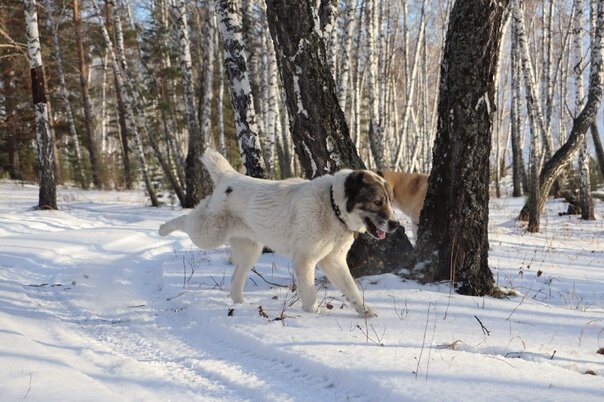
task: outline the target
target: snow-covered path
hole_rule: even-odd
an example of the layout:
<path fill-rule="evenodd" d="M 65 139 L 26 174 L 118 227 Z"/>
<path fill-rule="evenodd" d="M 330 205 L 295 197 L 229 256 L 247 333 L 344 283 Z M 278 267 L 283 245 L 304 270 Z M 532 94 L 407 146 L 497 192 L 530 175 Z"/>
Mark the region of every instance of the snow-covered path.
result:
<path fill-rule="evenodd" d="M 518 228 L 512 219 L 519 207 L 519 200 L 495 200 L 491 207 L 491 264 L 499 284 L 515 288 L 521 296 L 505 300 L 464 297 L 449 292 L 446 286 L 422 286 L 387 275 L 361 279 L 366 300 L 380 313 L 377 319 L 364 321 L 350 310 L 340 294 L 324 283 L 318 284 L 321 315 L 303 313 L 291 288 L 292 278 L 290 262 L 279 256 L 263 255 L 246 286 L 244 305 L 231 305 L 227 293 L 230 271 L 227 247 L 206 252 L 196 249 L 183 234 L 163 239 L 156 234 L 157 225 L 181 212 L 143 207 L 141 193 L 84 192 L 61 188 L 59 212 L 32 211 L 38 188 L 0 182 L 0 399 L 10 401 L 117 401 L 185 401 L 314 401 L 437 400 L 446 395 L 446 400 L 601 400 L 604 396 L 604 356 L 595 352 L 604 345 L 604 222 L 580 222 L 574 217 L 557 217 L 562 204 L 550 203 L 543 233 L 531 237 Z"/>

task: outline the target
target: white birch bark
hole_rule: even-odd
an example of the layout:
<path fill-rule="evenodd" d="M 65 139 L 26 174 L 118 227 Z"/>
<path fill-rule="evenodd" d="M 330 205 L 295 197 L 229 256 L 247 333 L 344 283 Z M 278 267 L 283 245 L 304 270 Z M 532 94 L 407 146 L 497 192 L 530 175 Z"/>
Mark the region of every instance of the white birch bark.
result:
<path fill-rule="evenodd" d="M 57 27 L 53 11 L 53 6 L 51 0 L 44 0 L 45 5 L 47 12 L 46 25 L 52 37 L 53 50 L 59 81 L 59 96 L 63 102 L 71 139 L 71 145 L 73 149 L 75 159 L 74 174 L 78 183 L 82 188 L 87 189 L 88 185 L 84 172 L 84 166 L 83 164 L 79 139 L 74 119 L 72 106 L 67 89 L 63 64 L 62 53 L 60 47 Z"/>
<path fill-rule="evenodd" d="M 378 170 L 384 170 L 386 166 L 384 143 L 384 134 L 382 124 L 380 117 L 379 102 L 380 95 L 377 75 L 378 75 L 378 56 L 376 41 L 375 26 L 377 7 L 376 0 L 367 0 L 367 22 L 366 26 L 367 48 L 367 86 L 370 115 L 370 120 L 369 139 L 374 162 Z"/>
<path fill-rule="evenodd" d="M 524 76 L 525 87 L 529 112 L 529 118 L 535 122 L 531 124 L 543 139 L 544 149 L 545 153 L 544 156 L 549 159 L 553 152 L 553 144 L 551 136 L 546 129 L 541 106 L 537 92 L 535 74 L 530 54 L 523 13 L 520 3 L 521 0 L 512 0 L 512 11 L 517 30 L 518 45 L 520 49 L 521 63 Z"/>
<path fill-rule="evenodd" d="M 583 0 L 574 0 L 575 5 L 574 28 L 574 66 L 575 78 L 575 116 L 577 116 L 584 106 L 585 93 L 583 76 L 585 65 L 583 45 L 584 38 L 583 29 L 583 14 L 584 4 Z M 579 150 L 578 162 L 579 176 L 579 195 L 582 219 L 589 220 L 594 220 L 593 201 L 590 190 L 589 165 L 589 155 L 587 147 L 587 140 L 584 138 Z M 595 22 L 590 20 L 590 26 L 594 26 Z M 591 13 L 593 18 L 595 13 Z"/>
<path fill-rule="evenodd" d="M 203 36 L 204 56 L 203 82 L 203 87 L 200 115 L 201 132 L 206 144 L 210 144 L 212 141 L 211 119 L 213 91 L 214 65 L 214 50 L 216 23 L 215 16 L 211 7 L 207 4 L 206 9 L 205 31 Z"/>
<path fill-rule="evenodd" d="M 57 209 L 55 176 L 54 171 L 54 162 L 50 132 L 47 101 L 45 92 L 44 73 L 39 32 L 38 28 L 37 5 L 36 0 L 23 0 L 27 45 L 27 51 L 32 80 L 32 92 L 36 133 L 37 155 L 39 190 L 39 209 Z"/>
<path fill-rule="evenodd" d="M 102 73 L 101 96 L 101 115 L 100 119 L 99 126 L 101 141 L 101 155 L 106 154 L 108 151 L 107 124 L 107 82 L 108 76 L 107 71 L 108 57 L 106 51 L 102 58 Z"/>
<path fill-rule="evenodd" d="M 344 29 L 343 33 L 344 37 L 344 42 L 342 56 L 340 66 L 340 73 L 338 76 L 338 83 L 337 87 L 338 93 L 338 99 L 341 109 L 345 112 L 348 95 L 350 78 L 350 69 L 352 61 L 351 55 L 356 16 L 355 6 L 357 2 L 354 0 L 345 0 L 344 20 L 343 23 Z"/>
<path fill-rule="evenodd" d="M 126 88 L 125 79 L 120 69 L 120 64 L 106 26 L 101 19 L 100 24 L 105 45 L 112 63 L 117 86 L 116 91 L 120 92 L 126 108 L 128 130 L 133 136 L 135 143 L 135 152 L 146 189 L 151 201 L 152 206 L 157 207 L 159 204 L 155 190 L 150 178 L 149 171 L 138 129 L 135 123 L 135 119 L 129 94 Z M 100 19 L 101 12 L 95 1 L 91 2 L 96 13 Z"/>
<path fill-rule="evenodd" d="M 247 174 L 253 177 L 265 177 L 264 167 L 258 135 L 258 128 L 254 106 L 254 98 L 251 90 L 249 74 L 247 66 L 247 53 L 244 45 L 242 33 L 242 15 L 236 1 L 232 0 L 217 0 L 216 5 L 219 28 L 223 41 L 225 64 L 225 68 L 229 77 L 231 100 L 235 117 L 237 136 L 240 148 L 240 155 Z"/>
<path fill-rule="evenodd" d="M 218 45 L 219 39 L 217 35 L 215 39 L 216 43 L 216 54 L 218 78 L 219 82 L 218 87 L 217 114 L 218 134 L 218 150 L 225 158 L 227 155 L 226 146 L 225 142 L 224 119 L 224 75 L 225 75 L 223 63 L 223 58 Z"/>
<path fill-rule="evenodd" d="M 426 19 L 425 12 L 426 0 L 422 0 L 420 23 L 418 30 L 417 45 L 415 49 L 413 62 L 407 82 L 407 93 L 405 99 L 405 106 L 403 110 L 403 114 L 401 120 L 401 129 L 399 137 L 399 142 L 394 155 L 395 158 L 392 162 L 392 167 L 397 168 L 401 162 L 403 155 L 403 148 L 409 145 L 409 141 L 403 140 L 411 138 L 409 131 L 409 120 L 411 116 L 411 109 L 414 101 L 418 67 L 421 58 L 420 56 L 421 44 L 425 33 Z M 406 158 L 403 166 L 403 170 L 410 170 L 411 166 L 415 163 L 417 156 L 417 148 L 415 148 L 414 153 L 410 158 Z"/>
<path fill-rule="evenodd" d="M 326 58 L 327 64 L 336 82 L 338 82 L 338 73 L 337 68 L 338 62 L 337 58 L 338 54 L 337 18 L 337 0 L 318 0 L 320 3 L 319 10 L 320 8 L 320 13 L 322 33 L 326 49 Z"/>

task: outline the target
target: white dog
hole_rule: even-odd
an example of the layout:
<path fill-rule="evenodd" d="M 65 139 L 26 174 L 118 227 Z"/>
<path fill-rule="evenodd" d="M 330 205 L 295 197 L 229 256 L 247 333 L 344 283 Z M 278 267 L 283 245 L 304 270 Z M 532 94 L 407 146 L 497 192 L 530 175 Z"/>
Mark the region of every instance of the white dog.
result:
<path fill-rule="evenodd" d="M 318 312 L 316 291 L 314 286 L 315 266 L 319 264 L 326 276 L 347 298 L 361 316 L 375 316 L 374 312 L 366 306 L 347 265 L 346 257 L 354 239 L 353 232 L 366 232 L 381 240 L 398 226 L 391 209 L 392 191 L 383 178 L 368 170 L 345 170 L 308 181 L 300 179 L 273 181 L 252 178 L 236 172 L 224 157 L 214 150 L 207 150 L 202 157 L 202 161 L 209 172 L 215 185 L 214 194 L 202 200 L 192 212 L 164 223 L 159 229 L 159 234 L 165 236 L 176 230 L 184 231 L 199 248 L 208 249 L 230 242 L 235 270 L 231 278 L 230 295 L 234 303 L 243 303 L 243 288 L 249 272 L 265 246 L 292 258 L 297 279 L 297 288 L 305 311 Z"/>

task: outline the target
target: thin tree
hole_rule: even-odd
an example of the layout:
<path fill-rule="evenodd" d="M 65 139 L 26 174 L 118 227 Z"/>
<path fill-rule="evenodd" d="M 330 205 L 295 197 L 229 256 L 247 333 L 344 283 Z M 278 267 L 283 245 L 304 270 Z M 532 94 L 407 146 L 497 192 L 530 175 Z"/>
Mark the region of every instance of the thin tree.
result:
<path fill-rule="evenodd" d="M 40 38 L 38 28 L 37 5 L 36 0 L 23 0 L 29 64 L 31 76 L 33 104 L 36 134 L 37 154 L 37 164 L 39 187 L 39 196 L 38 209 L 57 209 L 56 194 L 56 186 L 54 172 L 54 163 L 48 118 L 48 108 L 45 87 L 45 78 L 41 50 Z"/>
<path fill-rule="evenodd" d="M 176 0 L 170 3 L 170 11 L 175 21 L 175 27 L 178 37 L 179 68 L 182 80 L 185 111 L 189 141 L 188 142 L 188 150 L 185 165 L 186 195 L 186 200 L 183 207 L 192 208 L 204 197 L 211 193 L 212 184 L 207 171 L 201 162 L 200 157 L 203 153 L 207 145 L 199 124 L 196 111 L 192 72 L 192 64 L 187 16 L 186 9 L 186 4 L 184 0 Z"/>
<path fill-rule="evenodd" d="M 488 265 L 488 212 L 489 190 L 489 159 L 491 148 L 492 121 L 495 110 L 495 78 L 500 48 L 506 1 L 494 3 L 486 0 L 455 1 L 450 17 L 441 69 L 438 117 L 439 121 L 434 148 L 434 158 L 426 198 L 420 219 L 416 252 L 418 274 L 422 275 L 424 281 L 450 280 L 460 293 L 478 295 L 490 294 L 493 290 L 493 277 Z"/>
<path fill-rule="evenodd" d="M 583 0 L 575 0 L 574 33 L 575 42 L 574 46 L 575 68 L 575 114 L 578 114 L 583 106 L 584 100 L 584 91 L 583 74 L 585 66 L 583 58 Z M 595 220 L 593 200 L 590 189 L 589 164 L 589 155 L 587 147 L 587 138 L 585 138 L 582 143 L 579 150 L 578 164 L 579 176 L 579 204 L 581 211 L 581 217 L 585 220 Z M 591 13 L 592 19 L 595 13 Z M 593 23 L 589 24 L 593 27 Z"/>
<path fill-rule="evenodd" d="M 101 13 L 96 2 L 92 1 L 91 3 L 100 20 L 100 26 L 105 45 L 112 63 L 115 76 L 116 86 L 116 91 L 119 91 L 126 111 L 126 122 L 129 132 L 133 134 L 135 146 L 135 153 L 139 162 L 139 166 L 144 183 L 152 205 L 156 207 L 160 205 L 156 194 L 155 188 L 152 184 L 142 143 L 138 130 L 136 126 L 136 121 L 132 106 L 130 94 L 128 93 L 126 79 L 120 68 L 120 64 L 106 25 L 102 22 Z M 110 14 L 110 10 L 106 9 L 107 13 Z M 108 6 L 113 4 L 106 3 Z"/>
<path fill-rule="evenodd" d="M 84 112 L 84 121 L 86 133 L 86 147 L 88 151 L 92 174 L 93 186 L 99 190 L 102 186 L 100 167 L 100 162 L 98 156 L 98 152 L 94 135 L 92 116 L 92 108 L 91 104 L 87 78 L 88 68 L 85 60 L 83 34 L 82 35 L 81 20 L 79 6 L 79 0 L 73 0 L 73 15 L 74 33 L 78 56 L 78 60 L 80 83 Z"/>
<path fill-rule="evenodd" d="M 74 118 L 72 105 L 68 94 L 63 65 L 63 58 L 59 43 L 58 29 L 55 21 L 52 2 L 49 0 L 45 0 L 45 5 L 47 12 L 46 24 L 48 29 L 52 36 L 53 50 L 59 81 L 59 96 L 63 102 L 71 139 L 75 162 L 73 168 L 76 179 L 82 188 L 88 189 L 88 182 L 86 178 L 82 158 L 79 139 Z"/>

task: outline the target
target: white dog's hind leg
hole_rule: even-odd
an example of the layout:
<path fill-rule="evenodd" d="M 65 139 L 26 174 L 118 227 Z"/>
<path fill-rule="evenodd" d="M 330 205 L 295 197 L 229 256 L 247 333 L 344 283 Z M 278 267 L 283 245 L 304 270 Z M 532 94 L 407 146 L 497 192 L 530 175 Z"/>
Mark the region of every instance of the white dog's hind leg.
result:
<path fill-rule="evenodd" d="M 317 313 L 318 309 L 316 290 L 314 286 L 316 261 L 310 259 L 306 256 L 294 256 L 293 260 L 294 264 L 294 270 L 296 277 L 297 290 L 303 304 L 303 310 L 308 312 Z"/>
<path fill-rule="evenodd" d="M 257 260 L 261 253 L 263 248 L 262 244 L 247 239 L 239 238 L 231 238 L 230 240 L 232 255 L 232 260 L 235 266 L 235 270 L 231 278 L 230 289 L 230 294 L 231 298 L 234 303 L 243 303 L 243 289 L 249 272 Z"/>
<path fill-rule="evenodd" d="M 345 257 L 340 253 L 334 255 L 332 254 L 327 256 L 318 263 L 332 284 L 344 294 L 360 316 L 365 317 L 374 317 L 378 315 L 370 308 L 366 305 L 354 279 L 350 273 Z"/>

